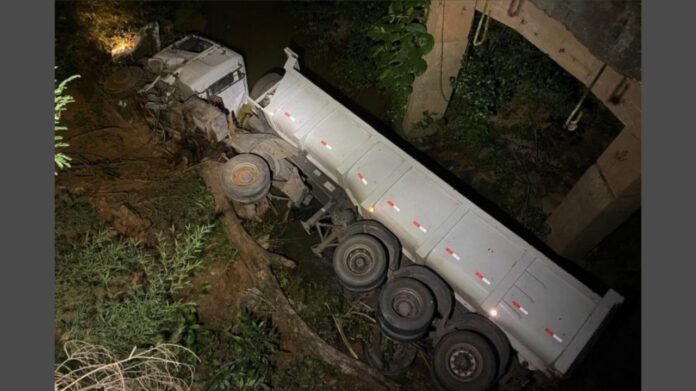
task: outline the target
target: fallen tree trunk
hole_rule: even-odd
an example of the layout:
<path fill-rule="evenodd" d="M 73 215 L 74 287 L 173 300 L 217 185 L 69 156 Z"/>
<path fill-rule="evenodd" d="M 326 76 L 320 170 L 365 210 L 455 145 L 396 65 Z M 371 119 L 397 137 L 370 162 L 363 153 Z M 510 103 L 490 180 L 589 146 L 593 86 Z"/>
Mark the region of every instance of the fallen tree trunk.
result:
<path fill-rule="evenodd" d="M 319 337 L 298 315 L 284 294 L 270 268 L 271 264 L 278 264 L 286 266 L 292 266 L 293 262 L 277 254 L 270 253 L 259 245 L 245 230 L 241 225 L 231 205 L 224 195 L 219 178 L 220 163 L 208 161 L 201 164 L 200 169 L 201 175 L 214 197 L 216 211 L 222 215 L 228 239 L 239 252 L 242 261 L 259 290 L 274 308 L 271 315 L 280 332 L 328 364 L 337 368 L 340 373 L 356 376 L 382 389 L 398 389 L 398 384 L 386 378 L 376 369 L 339 351 Z"/>

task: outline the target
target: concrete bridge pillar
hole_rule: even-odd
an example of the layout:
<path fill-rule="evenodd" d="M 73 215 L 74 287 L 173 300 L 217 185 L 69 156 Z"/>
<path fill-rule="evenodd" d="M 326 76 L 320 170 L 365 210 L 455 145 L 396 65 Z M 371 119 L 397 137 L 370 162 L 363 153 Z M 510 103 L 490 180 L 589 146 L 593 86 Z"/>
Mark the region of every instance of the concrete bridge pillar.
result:
<path fill-rule="evenodd" d="M 561 203 L 547 219 L 547 223 L 551 230 L 546 242 L 557 252 L 570 259 L 580 259 L 591 250 L 635 212 L 641 206 L 641 161 L 640 138 L 631 129 L 625 128 L 608 147 L 597 160 L 583 175 L 569 192 Z"/>
<path fill-rule="evenodd" d="M 417 125 L 424 117 L 423 113 L 428 111 L 433 119 L 438 119 L 443 116 L 452 93 L 450 78 L 457 76 L 467 44 L 467 40 L 472 23 L 475 9 L 475 0 L 433 0 L 430 5 L 426 26 L 429 33 L 433 36 L 435 44 L 433 48 L 424 58 L 427 63 L 427 70 L 417 78 L 412 85 L 413 89 L 408 101 L 407 109 L 402 125 L 404 138 L 411 139 L 434 133 L 432 128 L 423 129 Z"/>

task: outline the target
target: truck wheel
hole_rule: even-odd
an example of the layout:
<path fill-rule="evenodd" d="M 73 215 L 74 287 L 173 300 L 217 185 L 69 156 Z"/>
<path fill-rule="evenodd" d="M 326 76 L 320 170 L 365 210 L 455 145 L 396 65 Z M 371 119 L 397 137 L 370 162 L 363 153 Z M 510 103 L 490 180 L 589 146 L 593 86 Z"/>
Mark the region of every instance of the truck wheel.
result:
<path fill-rule="evenodd" d="M 363 234 L 356 234 L 346 238 L 340 242 L 335 251 L 333 257 L 333 267 L 340 283 L 347 289 L 354 292 L 367 292 L 375 289 L 381 285 L 386 277 L 387 263 L 387 258 L 382 244 L 375 238 L 369 235 Z"/>
<path fill-rule="evenodd" d="M 368 234 L 378 239 L 384 245 L 387 250 L 388 259 L 388 266 L 390 270 L 395 270 L 399 268 L 399 263 L 401 255 L 401 246 L 399 241 L 395 235 L 380 223 L 374 220 L 358 220 L 349 225 L 341 235 L 341 237 L 346 237 L 354 234 L 361 233 Z"/>
<path fill-rule="evenodd" d="M 391 278 L 397 278 L 406 277 L 415 279 L 425 284 L 431 291 L 435 297 L 437 313 L 441 319 L 448 320 L 454 307 L 454 298 L 452 290 L 444 280 L 428 268 L 421 265 L 410 265 L 401 268 L 392 274 Z"/>
<path fill-rule="evenodd" d="M 483 337 L 493 348 L 496 355 L 498 365 L 497 372 L 497 378 L 500 378 L 507 370 L 511 355 L 512 355 L 510 345 L 506 336 L 499 327 L 487 318 L 477 313 L 467 313 L 459 316 L 457 320 L 452 320 L 446 328 L 450 330 L 445 333 L 446 336 L 452 330 L 456 330 L 472 332 Z M 439 341 L 439 338 L 435 337 L 433 343 L 435 347 Z"/>
<path fill-rule="evenodd" d="M 410 278 L 396 278 L 388 282 L 380 293 L 378 301 L 377 318 L 381 328 L 385 335 L 399 342 L 409 342 L 422 338 L 429 330 L 435 311 L 435 303 L 433 295 L 426 285 L 417 280 Z"/>
<path fill-rule="evenodd" d="M 124 98 L 134 94 L 145 84 L 145 73 L 140 67 L 134 66 L 128 66 L 126 67 L 121 67 L 111 74 L 104 80 L 103 85 L 105 92 L 117 98 Z"/>
<path fill-rule="evenodd" d="M 485 391 L 489 389 L 495 380 L 497 367 L 496 356 L 489 342 L 478 334 L 467 331 L 455 331 L 442 338 L 435 348 L 433 355 L 433 362 L 432 371 L 436 381 L 447 390 Z"/>
<path fill-rule="evenodd" d="M 249 94 L 250 97 L 254 100 L 258 99 L 261 95 L 269 89 L 280 80 L 282 76 L 276 73 L 272 72 L 265 75 L 255 82 Z"/>
<path fill-rule="evenodd" d="M 225 194 L 229 199 L 243 203 L 248 204 L 257 202 L 264 198 L 270 189 L 271 183 L 271 176 L 269 167 L 266 161 L 258 155 L 245 153 L 234 156 L 228 160 L 223 166 L 220 172 L 223 190 Z"/>

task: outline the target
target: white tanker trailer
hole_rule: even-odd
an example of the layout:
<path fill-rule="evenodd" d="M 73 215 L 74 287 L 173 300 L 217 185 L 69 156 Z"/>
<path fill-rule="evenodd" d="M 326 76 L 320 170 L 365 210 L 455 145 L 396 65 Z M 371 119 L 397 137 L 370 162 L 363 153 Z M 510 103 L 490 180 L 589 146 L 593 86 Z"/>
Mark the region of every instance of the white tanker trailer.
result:
<path fill-rule="evenodd" d="M 565 377 L 594 340 L 613 309 L 624 299 L 612 289 L 600 296 L 410 156 L 301 74 L 296 54 L 287 48 L 283 75 L 268 74 L 248 93 L 242 56 L 202 37 L 188 36 L 149 59 L 144 67 L 158 77 L 139 92 L 153 118 L 157 117 L 159 126 L 174 111 L 172 128 L 178 119 L 207 132 L 212 139 L 227 143 L 236 153 L 222 166 L 222 184 L 228 198 L 252 206 L 267 197 L 271 185 L 285 194 L 294 205 L 307 204 L 313 197 L 323 205 L 304 225 L 307 232 L 316 228 L 323 241 L 312 249 L 318 254 L 333 246 L 333 265 L 338 281 L 350 292 L 378 292 L 376 311 L 382 333 L 401 343 L 417 342 L 429 346 L 435 383 L 448 390 L 483 390 L 491 388 L 509 369 L 514 358 L 525 367 L 553 378 Z"/>

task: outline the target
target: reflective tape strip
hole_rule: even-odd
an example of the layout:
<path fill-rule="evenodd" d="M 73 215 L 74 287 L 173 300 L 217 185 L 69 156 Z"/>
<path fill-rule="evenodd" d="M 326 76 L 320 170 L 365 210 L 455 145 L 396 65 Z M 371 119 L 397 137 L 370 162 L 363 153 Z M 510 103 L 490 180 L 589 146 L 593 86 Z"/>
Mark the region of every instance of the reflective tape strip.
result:
<path fill-rule="evenodd" d="M 321 145 L 325 146 L 327 149 L 331 150 L 332 148 L 332 146 L 328 144 L 325 140 L 321 139 L 323 140 L 320 140 Z"/>
<path fill-rule="evenodd" d="M 398 212 L 400 212 L 400 209 L 393 201 L 389 200 L 388 199 L 387 204 Z"/>
<path fill-rule="evenodd" d="M 417 221 L 413 219 L 412 224 L 421 231 L 425 233 L 428 231 Z"/>
<path fill-rule="evenodd" d="M 445 251 L 454 258 L 458 261 L 462 259 L 454 252 L 454 250 L 449 247 L 446 247 Z"/>
<path fill-rule="evenodd" d="M 491 283 L 482 273 L 478 272 L 476 272 L 475 275 L 482 281 L 488 285 L 492 284 Z"/>
<path fill-rule="evenodd" d="M 528 311 L 521 306 L 518 302 L 513 300 L 512 303 L 514 307 L 525 315 L 528 315 Z"/>
<path fill-rule="evenodd" d="M 363 184 L 368 185 L 368 183 L 366 179 L 362 173 L 358 172 L 357 174 L 358 178 L 362 181 Z"/>
<path fill-rule="evenodd" d="M 562 339 L 549 328 L 547 326 L 544 331 L 549 335 L 553 337 L 554 339 L 560 343 L 562 343 Z"/>

